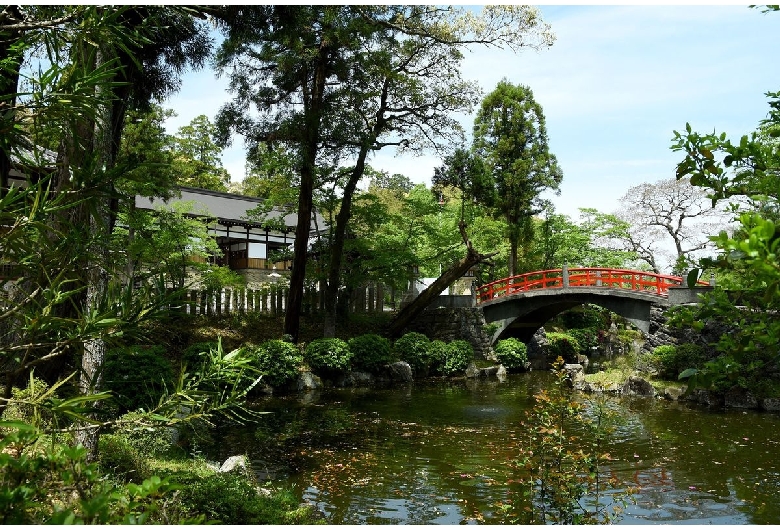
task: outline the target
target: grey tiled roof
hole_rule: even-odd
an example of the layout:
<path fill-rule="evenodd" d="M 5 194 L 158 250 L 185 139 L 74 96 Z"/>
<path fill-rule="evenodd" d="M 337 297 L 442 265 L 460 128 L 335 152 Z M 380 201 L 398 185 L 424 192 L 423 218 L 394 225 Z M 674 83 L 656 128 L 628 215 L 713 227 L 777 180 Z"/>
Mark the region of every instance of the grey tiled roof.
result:
<path fill-rule="evenodd" d="M 221 220 L 238 222 L 242 224 L 259 225 L 258 223 L 252 223 L 247 220 L 247 211 L 256 208 L 263 203 L 263 199 L 256 198 L 195 188 L 180 187 L 181 197 L 174 197 L 168 202 L 185 201 L 193 201 L 193 207 L 189 213 L 196 215 L 203 215 L 205 210 L 212 216 Z M 297 224 L 297 213 L 291 213 L 285 214 L 277 209 L 274 209 L 267 214 L 267 218 L 275 220 L 282 217 L 286 226 L 293 230 Z M 136 207 L 144 209 L 153 209 L 167 202 L 160 199 L 150 199 L 140 196 L 136 196 Z M 311 227 L 313 231 L 317 226 L 321 231 L 325 226 L 325 219 L 315 211 L 317 218 L 317 225 L 313 222 Z"/>

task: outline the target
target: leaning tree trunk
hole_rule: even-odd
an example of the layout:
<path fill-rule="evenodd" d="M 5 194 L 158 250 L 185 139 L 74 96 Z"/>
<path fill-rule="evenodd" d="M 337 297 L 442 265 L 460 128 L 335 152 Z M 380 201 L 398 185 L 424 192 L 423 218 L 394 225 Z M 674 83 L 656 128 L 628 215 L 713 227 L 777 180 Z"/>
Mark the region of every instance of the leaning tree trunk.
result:
<path fill-rule="evenodd" d="M 483 255 L 474 250 L 465 230 L 465 224 L 462 220 L 459 225 L 461 234 L 467 247 L 467 255 L 445 271 L 428 287 L 424 290 L 408 305 L 402 309 L 389 325 L 389 333 L 391 337 L 399 337 L 404 329 L 449 286 L 464 275 L 471 267 L 479 263 L 485 262 L 499 252 Z"/>

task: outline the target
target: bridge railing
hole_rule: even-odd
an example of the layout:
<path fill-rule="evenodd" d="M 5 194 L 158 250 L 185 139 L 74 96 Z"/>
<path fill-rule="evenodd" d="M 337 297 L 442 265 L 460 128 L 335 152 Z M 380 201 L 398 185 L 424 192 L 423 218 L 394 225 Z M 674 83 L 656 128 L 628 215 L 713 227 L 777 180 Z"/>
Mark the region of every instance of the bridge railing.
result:
<path fill-rule="evenodd" d="M 518 293 L 542 289 L 549 289 L 569 287 L 599 287 L 630 290 L 648 293 L 663 297 L 668 296 L 669 287 L 683 285 L 683 278 L 677 276 L 657 274 L 642 271 L 606 268 L 573 268 L 536 271 L 498 280 L 484 285 L 477 288 L 477 299 L 478 303 Z M 706 285 L 705 282 L 697 283 Z"/>

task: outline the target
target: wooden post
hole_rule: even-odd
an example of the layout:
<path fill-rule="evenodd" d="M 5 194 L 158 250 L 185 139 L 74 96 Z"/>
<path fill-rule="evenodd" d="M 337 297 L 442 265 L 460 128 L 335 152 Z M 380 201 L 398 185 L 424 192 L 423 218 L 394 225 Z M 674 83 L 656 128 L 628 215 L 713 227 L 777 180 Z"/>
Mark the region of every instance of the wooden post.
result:
<path fill-rule="evenodd" d="M 286 298 L 286 290 L 281 288 L 277 294 L 276 306 L 276 310 L 277 314 L 284 314 L 284 302 Z"/>
<path fill-rule="evenodd" d="M 377 290 L 376 300 L 377 302 L 376 307 L 376 311 L 382 313 L 384 310 L 384 295 L 383 284 L 379 283 L 376 288 Z"/>

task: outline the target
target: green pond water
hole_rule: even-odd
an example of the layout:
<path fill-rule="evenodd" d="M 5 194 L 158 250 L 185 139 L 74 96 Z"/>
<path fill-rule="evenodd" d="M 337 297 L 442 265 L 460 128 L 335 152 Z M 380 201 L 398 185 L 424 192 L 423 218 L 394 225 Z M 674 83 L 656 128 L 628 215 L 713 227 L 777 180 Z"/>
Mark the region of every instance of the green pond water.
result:
<path fill-rule="evenodd" d="M 535 392 L 551 382 L 549 373 L 536 372 L 511 376 L 505 381 L 426 381 L 395 389 L 328 389 L 309 394 L 263 400 L 257 408 L 268 412 L 256 426 L 223 426 L 206 456 L 217 461 L 235 454 L 247 454 L 259 479 L 290 485 L 303 501 L 314 505 L 326 516 L 328 524 L 502 524 L 510 521 L 506 506 L 519 492 L 516 472 L 508 463 L 517 458 L 522 436 L 520 424 Z M 607 448 L 613 459 L 604 472 L 639 490 L 619 521 L 623 524 L 665 523 L 696 524 L 780 524 L 780 415 L 750 411 L 716 411 L 648 398 L 610 398 L 608 404 L 622 419 Z"/>

